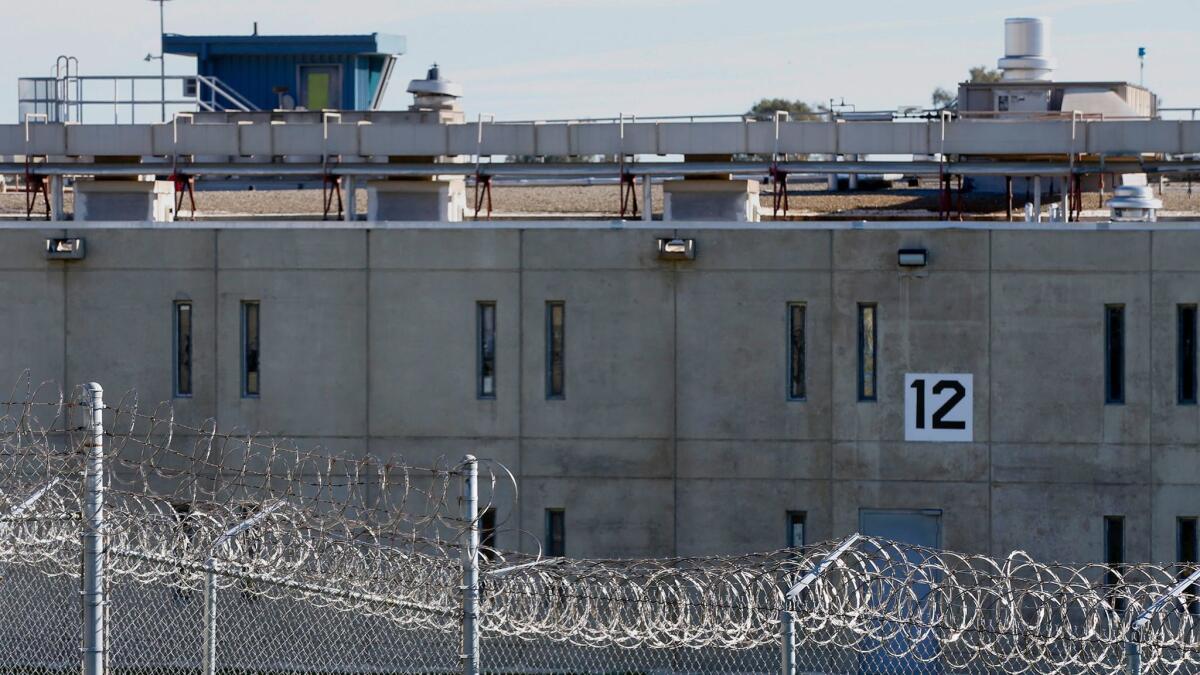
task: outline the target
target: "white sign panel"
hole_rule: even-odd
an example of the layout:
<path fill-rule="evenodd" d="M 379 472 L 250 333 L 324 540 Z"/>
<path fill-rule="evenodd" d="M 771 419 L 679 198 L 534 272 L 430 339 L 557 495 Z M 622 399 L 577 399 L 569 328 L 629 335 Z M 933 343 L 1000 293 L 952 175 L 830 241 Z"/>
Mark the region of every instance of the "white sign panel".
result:
<path fill-rule="evenodd" d="M 908 373 L 905 377 L 905 441 L 942 442 L 971 442 L 973 438 L 973 374 Z"/>

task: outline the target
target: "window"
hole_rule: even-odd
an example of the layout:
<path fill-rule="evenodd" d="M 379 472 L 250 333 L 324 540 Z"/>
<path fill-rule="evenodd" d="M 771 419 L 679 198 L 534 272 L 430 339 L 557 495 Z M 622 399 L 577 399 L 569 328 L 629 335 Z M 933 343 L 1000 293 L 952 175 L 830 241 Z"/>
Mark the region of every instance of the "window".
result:
<path fill-rule="evenodd" d="M 1110 588 L 1110 602 L 1115 600 L 1114 609 L 1120 612 L 1125 610 L 1125 598 L 1121 596 L 1119 589 L 1120 580 L 1124 567 L 1125 548 L 1124 543 L 1124 516 L 1104 516 L 1104 549 L 1105 563 L 1110 567 L 1105 576 L 1105 585 Z"/>
<path fill-rule="evenodd" d="M 546 509 L 546 522 L 545 555 L 552 557 L 560 557 L 565 555 L 565 510 L 557 508 Z"/>
<path fill-rule="evenodd" d="M 560 301 L 546 302 L 546 399 L 565 399 L 565 303 Z"/>
<path fill-rule="evenodd" d="M 858 311 L 858 400 L 863 401 L 877 401 L 877 364 L 876 360 L 877 352 L 877 337 L 876 304 L 859 304 Z"/>
<path fill-rule="evenodd" d="M 1108 305 L 1105 309 L 1105 403 L 1110 404 L 1123 404 L 1125 399 L 1124 384 L 1124 353 L 1125 349 L 1124 336 L 1124 305 Z"/>
<path fill-rule="evenodd" d="M 496 302 L 479 302 L 477 306 L 478 339 L 477 396 L 482 399 L 494 399 L 496 394 L 495 322 L 496 314 Z"/>
<path fill-rule="evenodd" d="M 260 305 L 258 301 L 242 301 L 241 306 L 242 352 L 242 396 L 248 398 L 254 398 L 260 396 Z"/>
<path fill-rule="evenodd" d="M 1182 580 L 1197 570 L 1196 562 L 1200 562 L 1200 548 L 1198 544 L 1198 517 L 1178 517 L 1177 522 L 1177 537 L 1178 559 L 1180 565 L 1178 575 Z M 1200 587 L 1193 584 L 1184 591 L 1186 598 L 1189 613 L 1195 616 L 1200 616 L 1200 598 L 1196 598 L 1200 591 Z"/>
<path fill-rule="evenodd" d="M 175 361 L 173 371 L 174 397 L 190 397 L 193 391 L 192 376 L 192 303 L 188 301 L 176 301 L 174 305 L 174 342 Z"/>
<path fill-rule="evenodd" d="M 1177 309 L 1177 342 L 1178 350 L 1177 365 L 1178 371 L 1177 380 L 1179 404 L 1197 404 L 1197 305 L 1179 305 Z"/>
<path fill-rule="evenodd" d="M 494 549 L 496 545 L 495 543 L 496 531 L 496 511 L 494 507 L 488 507 L 480 514 L 479 523 L 480 537 L 479 542 L 480 546 L 485 549 Z"/>
<path fill-rule="evenodd" d="M 788 511 L 788 518 L 787 545 L 790 548 L 796 548 L 803 547 L 805 543 L 805 535 L 806 513 L 802 511 Z"/>
<path fill-rule="evenodd" d="M 788 305 L 789 315 L 789 373 L 788 396 L 789 400 L 804 400 L 806 395 L 805 331 L 806 305 L 799 303 L 793 303 Z"/>

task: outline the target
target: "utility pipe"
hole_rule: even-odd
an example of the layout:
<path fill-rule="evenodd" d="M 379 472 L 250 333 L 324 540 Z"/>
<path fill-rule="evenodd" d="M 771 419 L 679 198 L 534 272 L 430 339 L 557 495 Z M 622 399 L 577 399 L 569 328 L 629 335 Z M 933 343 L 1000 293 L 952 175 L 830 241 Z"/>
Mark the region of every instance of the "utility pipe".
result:
<path fill-rule="evenodd" d="M 844 173 L 850 171 L 862 174 L 938 175 L 940 168 L 937 162 L 817 162 L 783 162 L 777 166 L 792 175 Z M 224 162 L 179 164 L 179 169 L 190 175 L 225 175 L 251 177 L 267 177 L 322 176 L 321 163 L 300 163 L 278 164 Z M 470 164 L 399 164 L 343 163 L 329 166 L 328 173 L 335 176 L 377 177 L 453 175 L 471 176 L 476 172 Z M 645 162 L 637 164 L 635 174 L 640 176 L 673 177 L 719 173 L 756 176 L 766 176 L 771 166 L 766 162 Z M 482 172 L 491 176 L 555 177 L 619 177 L 619 167 L 616 163 L 579 164 L 536 164 L 494 163 L 483 165 Z M 99 164 L 68 162 L 45 162 L 34 165 L 34 174 L 53 176 L 112 176 L 169 175 L 171 168 L 169 162 L 146 162 L 139 164 Z M 1068 173 L 1071 169 L 1066 162 L 1045 163 L 1029 162 L 961 162 L 945 164 L 946 174 L 966 176 L 1031 176 Z M 1200 162 L 1155 162 L 1104 167 L 1110 173 L 1149 173 L 1200 172 Z M 1077 163 L 1074 170 L 1076 176 L 1096 173 L 1101 169 L 1097 163 Z M 24 174 L 25 165 L 18 163 L 1 163 L 0 174 Z"/>

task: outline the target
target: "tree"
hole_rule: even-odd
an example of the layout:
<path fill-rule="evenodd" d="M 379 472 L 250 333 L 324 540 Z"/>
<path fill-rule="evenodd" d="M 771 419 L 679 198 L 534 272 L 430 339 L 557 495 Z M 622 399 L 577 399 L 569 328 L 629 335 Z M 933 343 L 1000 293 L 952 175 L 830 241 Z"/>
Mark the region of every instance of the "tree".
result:
<path fill-rule="evenodd" d="M 946 89 L 942 87 L 937 87 L 934 91 L 931 96 L 933 107 L 939 109 L 944 109 L 952 106 L 956 101 L 956 96 Z"/>
<path fill-rule="evenodd" d="M 969 77 L 968 81 L 972 83 L 992 83 L 1001 81 L 1002 77 L 1002 73 L 998 70 L 990 69 L 985 66 L 981 65 L 969 68 Z"/>
<path fill-rule="evenodd" d="M 1002 77 L 1001 71 L 989 68 L 983 65 L 970 67 L 967 82 L 972 83 L 992 83 L 1001 81 Z M 957 97 L 945 88 L 939 86 L 933 92 L 931 96 L 932 103 L 935 108 L 942 109 L 955 107 Z"/>
<path fill-rule="evenodd" d="M 773 119 L 775 112 L 780 110 L 788 112 L 791 120 L 819 120 L 821 116 L 821 108 L 799 100 L 791 100 L 779 98 L 764 98 L 755 103 L 746 114 L 758 120 L 768 121 Z"/>

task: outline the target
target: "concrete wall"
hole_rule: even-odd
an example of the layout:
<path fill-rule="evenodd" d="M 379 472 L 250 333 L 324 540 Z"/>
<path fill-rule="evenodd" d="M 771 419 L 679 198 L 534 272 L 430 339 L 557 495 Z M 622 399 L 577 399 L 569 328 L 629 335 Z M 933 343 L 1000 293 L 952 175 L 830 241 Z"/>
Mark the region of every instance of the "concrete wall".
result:
<path fill-rule="evenodd" d="M 119 228 L 99 224 L 62 229 L 0 228 L 0 384 L 14 382 L 27 367 L 35 380 L 103 383 L 110 399 L 131 388 L 147 403 L 171 398 L 172 302 L 191 299 L 195 319 L 195 395 L 174 401 L 179 418 L 286 435 L 303 444 L 425 463 L 470 452 L 505 463 L 520 477 L 521 501 L 498 537 L 499 546 L 530 548 L 544 530 L 544 508 L 566 508 L 567 553 L 578 556 L 664 556 L 774 549 L 786 545 L 786 512 L 807 511 L 810 542 L 855 531 L 861 508 L 941 509 L 944 547 L 1003 555 L 1018 548 L 1041 558 L 1100 560 L 1104 515 L 1125 515 L 1128 560 L 1175 558 L 1175 517 L 1200 514 L 1200 407 L 1176 404 L 1176 304 L 1200 302 L 1200 225 L 1176 224 L 1105 231 L 1081 224 L 1063 232 L 1004 226 L 865 226 L 847 223 L 689 224 L 677 236 L 696 238 L 698 255 L 693 262 L 661 262 L 655 256 L 655 237 L 673 234 L 660 226 L 567 223 L 548 225 L 314 227 L 241 223 Z M 957 372 L 974 374 L 974 442 L 949 444 L 904 442 L 902 381 L 906 372 Z M 1126 403 L 1106 406 L 1103 387 L 1104 305 L 1127 307 Z M 261 301 L 262 396 L 240 397 L 239 302 Z M 857 401 L 856 305 L 878 303 L 878 401 Z M 566 302 L 566 395 L 562 401 L 545 398 L 545 304 L 549 299 Z M 497 302 L 497 397 L 476 398 L 476 302 Z M 787 401 L 787 303 L 807 303 L 807 400 Z M 43 238 L 64 235 L 86 238 L 87 259 L 73 263 L 43 260 Z M 898 248 L 926 247 L 930 264 L 917 272 L 896 267 Z"/>

